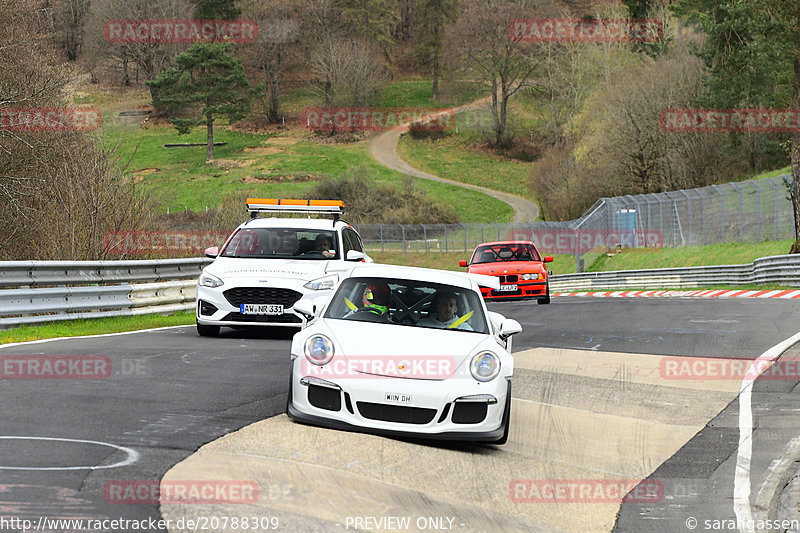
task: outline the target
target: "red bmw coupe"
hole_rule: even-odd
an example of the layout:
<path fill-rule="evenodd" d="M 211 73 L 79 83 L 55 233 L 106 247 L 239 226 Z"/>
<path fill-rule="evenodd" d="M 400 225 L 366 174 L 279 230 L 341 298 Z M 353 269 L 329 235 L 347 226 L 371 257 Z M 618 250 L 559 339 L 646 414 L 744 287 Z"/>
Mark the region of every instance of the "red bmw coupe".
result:
<path fill-rule="evenodd" d="M 507 300 L 536 299 L 538 304 L 549 304 L 550 300 L 547 269 L 545 263 L 554 261 L 552 256 L 542 257 L 534 244 L 529 241 L 503 241 L 479 244 L 476 248 L 468 264 L 466 260 L 459 261 L 459 266 L 468 267 L 468 272 L 500 277 L 500 289 L 496 291 L 489 288 L 481 287 L 482 296 L 487 300 Z"/>

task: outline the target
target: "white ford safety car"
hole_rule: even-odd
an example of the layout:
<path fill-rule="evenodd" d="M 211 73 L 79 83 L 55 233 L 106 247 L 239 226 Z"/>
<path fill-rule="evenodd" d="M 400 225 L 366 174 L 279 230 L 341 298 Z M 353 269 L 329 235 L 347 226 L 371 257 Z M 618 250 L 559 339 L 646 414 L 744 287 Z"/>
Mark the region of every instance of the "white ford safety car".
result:
<path fill-rule="evenodd" d="M 295 304 L 294 309 L 308 318 L 307 326 L 294 336 L 291 348 L 292 367 L 286 413 L 297 422 L 334 428 L 399 436 L 483 442 L 504 444 L 509 434 L 513 364 L 510 337 L 522 330 L 519 322 L 487 310 L 478 285 L 486 285 L 497 289 L 500 281 L 495 277 L 427 269 L 373 264 L 359 266 L 344 274 L 332 297 L 321 303 L 305 298 Z"/>
<path fill-rule="evenodd" d="M 343 272 L 362 262 L 372 262 L 364 251 L 362 240 L 354 228 L 340 218 L 344 205 L 342 201 L 266 199 L 249 198 L 246 203 L 252 217 L 236 229 L 221 248 L 208 248 L 205 255 L 216 259 L 202 271 L 198 280 L 196 302 L 196 320 L 198 333 L 203 336 L 217 336 L 221 326 L 273 326 L 302 327 L 303 317 L 292 311 L 292 305 L 303 297 L 328 297 Z M 334 219 L 316 218 L 258 218 L 259 213 L 330 214 Z"/>

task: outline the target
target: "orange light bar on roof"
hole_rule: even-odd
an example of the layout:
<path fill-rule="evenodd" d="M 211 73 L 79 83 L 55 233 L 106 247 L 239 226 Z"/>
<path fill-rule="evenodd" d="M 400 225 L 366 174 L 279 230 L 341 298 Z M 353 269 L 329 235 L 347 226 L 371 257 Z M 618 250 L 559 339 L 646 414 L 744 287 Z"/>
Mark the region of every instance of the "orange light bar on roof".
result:
<path fill-rule="evenodd" d="M 313 213 L 326 214 L 341 214 L 344 207 L 344 202 L 340 200 L 314 200 L 292 199 L 275 199 L 247 198 L 246 204 L 248 211 L 253 212 Z"/>

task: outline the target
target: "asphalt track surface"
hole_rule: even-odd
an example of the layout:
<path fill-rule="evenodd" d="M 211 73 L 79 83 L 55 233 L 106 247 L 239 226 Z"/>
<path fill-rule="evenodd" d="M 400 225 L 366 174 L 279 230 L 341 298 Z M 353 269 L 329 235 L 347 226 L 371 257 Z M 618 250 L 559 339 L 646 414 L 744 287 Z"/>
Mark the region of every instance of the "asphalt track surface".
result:
<path fill-rule="evenodd" d="M 225 331 L 219 339 L 199 338 L 191 326 L 120 335 L 58 340 L 0 348 L 0 357 L 40 355 L 99 356 L 110 358 L 112 373 L 107 379 L 10 379 L 5 373 L 0 383 L 0 402 L 3 407 L 0 455 L 0 517 L 41 518 L 159 518 L 157 504 L 111 504 L 103 493 L 107 483 L 134 480 L 158 482 L 171 467 L 192 455 L 199 447 L 229 433 L 283 412 L 288 386 L 288 337 L 274 338 L 281 331 Z M 521 321 L 524 331 L 514 339 L 514 353 L 534 349 L 562 349 L 585 358 L 609 357 L 608 353 L 751 359 L 800 330 L 800 306 L 790 301 L 675 299 L 603 299 L 564 297 L 544 306 L 529 302 L 492 303 L 489 308 Z M 731 519 L 738 430 L 738 406 L 734 393 L 702 429 L 662 461 L 649 476 L 663 484 L 666 497 L 656 504 L 623 503 L 613 527 L 619 531 L 687 531 L 686 518 L 695 515 L 702 527 L 704 519 Z M 752 503 L 770 502 L 769 493 L 760 490 L 769 479 L 778 484 L 783 474 L 770 469 L 798 434 L 796 380 L 757 381 L 753 391 L 754 426 Z M 483 456 L 485 448 L 475 447 L 458 452 Z M 632 405 L 610 406 L 612 412 L 634 409 Z M 580 382 L 563 382 L 583 394 Z M 430 454 L 439 453 L 437 446 L 429 445 Z M 534 528 L 529 530 L 558 530 L 554 527 Z"/>

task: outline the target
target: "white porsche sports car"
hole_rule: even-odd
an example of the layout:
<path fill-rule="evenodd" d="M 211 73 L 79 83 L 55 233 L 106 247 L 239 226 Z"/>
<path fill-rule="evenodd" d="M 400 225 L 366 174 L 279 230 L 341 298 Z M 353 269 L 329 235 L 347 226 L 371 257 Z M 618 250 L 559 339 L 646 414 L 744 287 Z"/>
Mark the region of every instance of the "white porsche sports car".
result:
<path fill-rule="evenodd" d="M 252 218 L 237 228 L 219 251 L 216 247 L 206 250 L 206 255 L 216 260 L 206 267 L 198 280 L 196 295 L 196 320 L 198 333 L 203 336 L 216 336 L 222 326 L 240 327 L 249 326 L 284 326 L 302 328 L 303 318 L 291 310 L 292 305 L 304 296 L 328 297 L 338 280 L 339 274 L 362 262 L 373 261 L 366 255 L 360 236 L 351 225 L 340 219 L 343 206 L 342 201 L 266 199 L 249 198 L 246 203 Z M 331 215 L 334 219 L 290 218 L 257 218 L 258 213 Z"/>
<path fill-rule="evenodd" d="M 307 326 L 294 336 L 291 348 L 292 368 L 286 413 L 295 421 L 334 428 L 401 436 L 497 443 L 505 444 L 509 432 L 513 362 L 510 337 L 521 331 L 520 323 L 487 310 L 478 285 L 496 286 L 500 281 L 495 277 L 427 269 L 384 265 L 362 265 L 350 270 L 339 283 L 333 296 L 323 303 L 304 298 L 294 304 L 294 310 L 308 318 Z"/>

